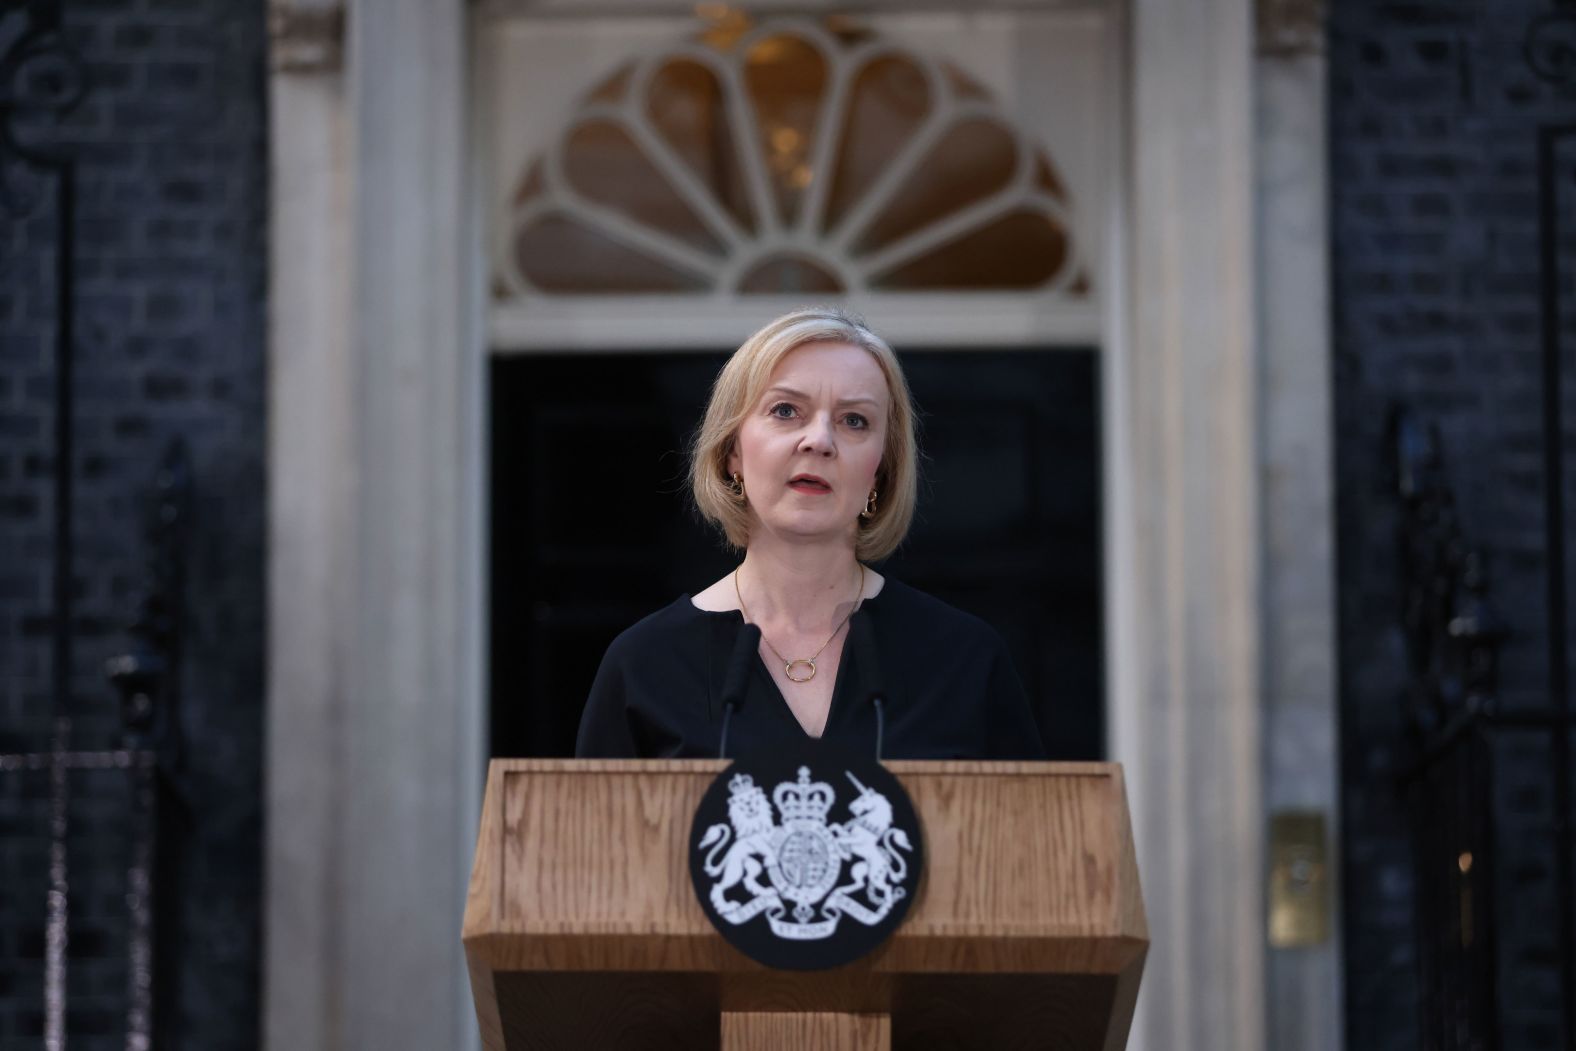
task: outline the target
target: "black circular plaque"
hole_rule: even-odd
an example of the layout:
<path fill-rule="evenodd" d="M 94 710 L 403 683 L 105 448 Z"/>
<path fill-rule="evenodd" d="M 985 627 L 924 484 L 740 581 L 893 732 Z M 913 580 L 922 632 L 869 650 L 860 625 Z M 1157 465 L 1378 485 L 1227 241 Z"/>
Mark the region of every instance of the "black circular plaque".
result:
<path fill-rule="evenodd" d="M 746 955 L 771 968 L 816 971 L 849 963 L 874 949 L 900 925 L 919 885 L 923 864 L 923 843 L 918 818 L 903 786 L 879 763 L 828 746 L 804 744 L 737 759 L 711 784 L 696 811 L 689 843 L 690 873 L 701 908 L 724 938 Z"/>

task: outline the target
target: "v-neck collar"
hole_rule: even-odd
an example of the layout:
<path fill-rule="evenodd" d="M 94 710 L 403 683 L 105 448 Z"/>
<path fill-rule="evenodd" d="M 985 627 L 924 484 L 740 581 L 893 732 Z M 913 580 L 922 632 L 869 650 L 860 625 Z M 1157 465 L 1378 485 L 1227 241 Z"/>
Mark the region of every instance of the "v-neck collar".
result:
<path fill-rule="evenodd" d="M 817 736 L 810 733 L 799 720 L 763 657 L 757 650 L 755 664 L 758 678 L 776 699 L 776 707 L 803 736 L 807 741 L 822 742 L 832 730 L 835 718 L 847 702 L 839 703 L 846 689 L 848 669 L 855 657 L 848 643 L 853 631 L 852 617 L 862 616 L 863 606 L 851 616 L 840 650 L 838 668 L 824 726 L 821 735 Z"/>
<path fill-rule="evenodd" d="M 768 706 L 786 719 L 791 727 L 809 742 L 825 741 L 838 720 L 844 717 L 849 704 L 845 695 L 863 685 L 867 688 L 868 669 L 859 668 L 856 653 L 848 644 L 856 629 L 854 621 L 870 615 L 873 603 L 879 609 L 879 601 L 894 584 L 889 578 L 877 594 L 864 598 L 851 617 L 844 637 L 838 670 L 825 726 L 819 738 L 810 735 L 796 717 L 759 653 L 754 663 L 773 703 Z M 688 594 L 679 600 L 697 615 L 710 621 L 708 712 L 713 720 L 720 720 L 729 660 L 739 632 L 745 624 L 740 610 L 710 611 L 695 607 Z M 849 675 L 859 675 L 858 681 L 849 679 Z M 854 672 L 847 671 L 852 664 Z"/>

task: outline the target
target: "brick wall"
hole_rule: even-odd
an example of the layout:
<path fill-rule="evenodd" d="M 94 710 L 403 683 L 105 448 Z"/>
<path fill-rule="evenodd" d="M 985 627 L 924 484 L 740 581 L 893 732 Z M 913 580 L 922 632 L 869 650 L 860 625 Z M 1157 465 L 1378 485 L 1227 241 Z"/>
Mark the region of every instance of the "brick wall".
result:
<path fill-rule="evenodd" d="M 1399 519 L 1384 434 L 1388 406 L 1403 401 L 1439 425 L 1466 535 L 1487 553 L 1494 604 L 1512 632 L 1501 653 L 1500 698 L 1511 709 L 1547 706 L 1549 682 L 1542 398 L 1538 285 L 1537 135 L 1539 126 L 1576 115 L 1576 87 L 1540 81 L 1526 59 L 1524 45 L 1532 19 L 1556 6 L 1542 0 L 1438 0 L 1426 4 L 1334 0 L 1329 11 L 1330 110 L 1335 358 L 1348 1046 L 1368 1051 L 1419 1046 L 1413 876 L 1405 810 L 1394 784 L 1411 746 L 1402 706 L 1406 672 L 1395 539 Z M 1512 734 L 1496 744 L 1495 865 L 1499 1035 L 1505 1048 L 1550 1048 L 1558 1041 L 1550 761 L 1547 739 Z M 1576 384 L 1566 382 L 1563 397 L 1567 436 L 1576 424 Z M 1568 238 L 1562 250 L 1569 269 L 1574 247 Z M 1576 345 L 1566 310 L 1567 349 Z M 1563 228 L 1576 236 L 1568 210 Z"/>
<path fill-rule="evenodd" d="M 173 437 L 185 438 L 192 460 L 193 492 L 181 692 L 190 816 L 181 836 L 179 1032 L 188 1048 L 251 1047 L 257 1041 L 264 574 L 264 303 L 266 272 L 265 41 L 262 0 L 64 0 L 64 29 L 89 73 L 85 101 L 62 123 L 23 121 L 29 140 L 66 148 L 77 160 L 75 450 L 75 606 L 70 714 L 74 749 L 109 749 L 120 741 L 119 698 L 104 676 L 104 661 L 127 648 L 148 555 L 142 520 L 162 452 Z M 0 755 L 46 752 L 50 739 L 52 618 L 55 336 L 60 298 L 53 268 L 61 237 L 56 186 L 7 158 L 2 174 L 36 198 L 24 217 L 0 217 Z M 72 774 L 67 1038 L 72 1048 L 125 1047 L 129 776 L 124 770 Z M 41 1031 L 47 775 L 0 772 L 0 1046 L 37 1048 Z M 25 16 L 8 4 L 0 15 L 0 52 L 11 43 Z"/>

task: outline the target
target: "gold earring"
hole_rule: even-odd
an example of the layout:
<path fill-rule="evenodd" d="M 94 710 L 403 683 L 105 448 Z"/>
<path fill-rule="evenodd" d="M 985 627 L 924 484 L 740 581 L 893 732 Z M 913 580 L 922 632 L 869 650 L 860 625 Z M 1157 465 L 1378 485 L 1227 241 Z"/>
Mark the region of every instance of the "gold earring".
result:
<path fill-rule="evenodd" d="M 860 513 L 860 517 L 867 520 L 871 519 L 877 513 L 877 491 L 872 488 L 867 497 L 867 501 L 864 510 Z"/>
<path fill-rule="evenodd" d="M 735 472 L 731 476 L 733 492 L 736 498 L 742 501 L 746 498 L 742 477 L 739 473 Z"/>

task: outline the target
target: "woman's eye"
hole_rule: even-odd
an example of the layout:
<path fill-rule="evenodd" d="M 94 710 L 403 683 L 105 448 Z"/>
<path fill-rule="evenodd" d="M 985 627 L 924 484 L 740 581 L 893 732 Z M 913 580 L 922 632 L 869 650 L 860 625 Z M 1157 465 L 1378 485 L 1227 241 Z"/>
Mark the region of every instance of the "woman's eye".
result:
<path fill-rule="evenodd" d="M 851 413 L 844 417 L 845 423 L 851 427 L 858 429 L 863 429 L 868 427 L 868 421 L 863 415 L 855 413 Z"/>
<path fill-rule="evenodd" d="M 768 410 L 769 414 L 781 419 L 788 419 L 796 415 L 796 411 L 790 403 L 782 402 L 774 405 Z"/>

